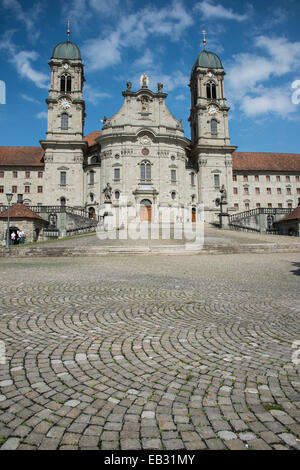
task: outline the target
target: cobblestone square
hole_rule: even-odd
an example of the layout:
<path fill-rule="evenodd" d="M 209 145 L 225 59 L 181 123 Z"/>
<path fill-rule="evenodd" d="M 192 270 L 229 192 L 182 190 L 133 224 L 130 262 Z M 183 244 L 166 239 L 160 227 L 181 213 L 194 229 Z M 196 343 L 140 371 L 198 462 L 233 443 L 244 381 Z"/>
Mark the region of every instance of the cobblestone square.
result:
<path fill-rule="evenodd" d="M 1 258 L 0 336 L 2 352 L 0 367 L 0 449 L 81 449 L 122 450 L 145 449 L 165 450 L 186 449 L 300 449 L 300 352 L 299 253 L 279 253 L 275 254 L 250 254 L 159 256 L 152 255 L 61 258 Z"/>

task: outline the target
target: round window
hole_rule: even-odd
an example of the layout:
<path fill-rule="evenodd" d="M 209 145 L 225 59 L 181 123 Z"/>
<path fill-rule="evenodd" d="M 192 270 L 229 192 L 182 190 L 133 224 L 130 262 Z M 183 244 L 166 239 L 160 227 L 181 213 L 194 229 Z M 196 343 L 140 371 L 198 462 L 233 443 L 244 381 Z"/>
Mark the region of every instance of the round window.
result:
<path fill-rule="evenodd" d="M 120 155 L 119 154 L 115 154 L 115 159 L 119 159 L 120 157 Z"/>
<path fill-rule="evenodd" d="M 173 161 L 175 160 L 175 156 L 173 154 L 171 157 L 172 162 Z"/>
<path fill-rule="evenodd" d="M 142 154 L 145 156 L 149 155 L 149 149 L 145 148 L 142 149 Z"/>

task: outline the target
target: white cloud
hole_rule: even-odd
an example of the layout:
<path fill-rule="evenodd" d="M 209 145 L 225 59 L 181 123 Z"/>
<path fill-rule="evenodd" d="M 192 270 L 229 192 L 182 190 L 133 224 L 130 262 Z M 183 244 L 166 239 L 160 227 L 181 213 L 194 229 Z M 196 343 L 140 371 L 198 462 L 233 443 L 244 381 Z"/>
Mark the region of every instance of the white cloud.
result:
<path fill-rule="evenodd" d="M 38 103 L 40 102 L 36 99 L 26 94 L 21 93 L 20 95 L 22 98 L 23 99 L 26 101 L 34 103 Z"/>
<path fill-rule="evenodd" d="M 120 4 L 120 0 L 70 0 L 63 2 L 62 13 L 62 20 L 65 24 L 67 19 L 69 19 L 71 23 L 71 32 L 73 28 L 77 32 L 81 30 L 84 25 L 97 14 L 100 18 L 113 16 L 114 17 L 118 16 Z"/>
<path fill-rule="evenodd" d="M 255 96 L 251 96 L 250 94 L 244 96 L 241 103 L 241 108 L 247 116 L 251 117 L 265 115 L 263 114 L 275 113 L 283 117 L 287 117 L 296 110 L 294 105 L 292 103 L 290 94 L 289 90 L 284 87 L 273 87 L 269 88 L 261 88 L 259 94 Z"/>
<path fill-rule="evenodd" d="M 143 67 L 148 69 L 149 67 L 153 67 L 155 63 L 155 61 L 154 56 L 152 52 L 149 48 L 147 48 L 144 53 L 142 57 L 133 62 L 132 66 L 135 67 L 139 68 L 143 68 Z"/>
<path fill-rule="evenodd" d="M 9 60 L 14 66 L 21 77 L 33 82 L 38 88 L 48 88 L 49 84 L 49 76 L 33 68 L 31 62 L 37 60 L 38 54 L 34 51 L 27 51 L 25 50 L 17 52 L 17 47 L 12 40 L 13 31 L 8 31 L 0 41 L 0 49 L 4 50 L 9 56 Z"/>
<path fill-rule="evenodd" d="M 89 3 L 90 7 L 99 12 L 102 16 L 109 15 L 115 15 L 117 7 L 119 6 L 120 2 L 119 0 L 108 0 L 110 1 L 104 0 L 91 0 L 87 3 Z"/>
<path fill-rule="evenodd" d="M 181 88 L 187 86 L 189 82 L 189 76 L 177 71 L 169 75 L 162 73 L 158 70 L 154 70 L 146 71 L 147 76 L 148 74 L 149 82 L 149 88 L 154 91 L 158 83 L 163 83 L 163 92 L 168 93 L 174 90 L 179 87 Z M 132 81 L 134 89 L 140 89 L 140 75 L 145 71 L 141 69 L 135 76 Z"/>
<path fill-rule="evenodd" d="M 261 50 L 263 54 L 245 53 L 238 54 L 233 58 L 233 62 L 227 70 L 227 74 L 226 87 L 229 91 L 230 102 L 235 107 L 239 105 L 246 115 L 251 116 L 272 113 L 285 117 L 296 111 L 296 107 L 292 106 L 290 87 L 288 83 L 278 85 L 276 81 L 277 79 L 297 70 L 300 65 L 300 42 L 289 42 L 284 38 L 261 36 L 255 39 L 255 46 Z"/>
<path fill-rule="evenodd" d="M 91 103 L 92 104 L 96 105 L 97 103 L 103 99 L 111 97 L 112 96 L 108 93 L 104 92 L 100 92 L 94 89 L 95 88 L 88 84 L 85 84 L 84 89 L 84 97 L 86 101 Z"/>
<path fill-rule="evenodd" d="M 43 88 L 47 89 L 49 86 L 48 82 L 49 80 L 49 76 L 45 74 L 34 69 L 31 64 L 31 61 L 35 61 L 38 57 L 38 54 L 34 51 L 22 51 L 12 56 L 11 62 L 15 64 L 17 70 L 21 77 L 25 78 L 31 81 L 39 88 Z"/>
<path fill-rule="evenodd" d="M 182 94 L 178 95 L 174 98 L 178 101 L 184 101 L 188 98 L 184 95 Z"/>
<path fill-rule="evenodd" d="M 118 64 L 121 60 L 121 50 L 119 42 L 119 37 L 117 33 L 112 33 L 109 38 L 101 39 L 103 38 L 94 39 L 86 41 L 82 49 L 87 64 L 88 70 L 98 70 L 104 69 L 115 64 Z"/>
<path fill-rule="evenodd" d="M 41 112 L 39 112 L 36 116 L 36 118 L 41 119 L 48 119 L 48 113 L 43 111 Z"/>
<path fill-rule="evenodd" d="M 204 19 L 218 19 L 235 20 L 240 22 L 245 21 L 248 17 L 247 13 L 242 15 L 234 12 L 231 8 L 226 8 L 220 4 L 215 4 L 210 0 L 204 0 L 194 5 L 195 10 L 198 10 L 202 15 Z"/>
<path fill-rule="evenodd" d="M 147 6 L 131 14 L 124 16 L 115 24 L 113 29 L 106 31 L 106 36 L 102 33 L 100 37 L 87 41 L 83 44 L 82 51 L 87 60 L 87 65 L 90 70 L 96 70 L 103 69 L 121 62 L 122 53 L 124 48 L 138 48 L 144 45 L 147 39 L 153 36 L 168 36 L 168 38 L 175 41 L 179 39 L 184 30 L 193 24 L 193 20 L 191 16 L 185 9 L 180 0 L 173 0 L 172 4 L 167 7 L 159 8 L 151 6 Z M 150 53 L 143 60 L 150 60 Z"/>
<path fill-rule="evenodd" d="M 25 11 L 21 3 L 17 0 L 2 0 L 1 3 L 4 8 L 12 13 L 12 14 L 16 19 L 24 24 L 26 28 L 28 33 L 30 33 L 30 39 L 36 39 L 40 34 L 39 30 L 36 26 L 36 23 L 44 9 L 42 2 L 37 2 L 33 4 L 30 10 Z"/>

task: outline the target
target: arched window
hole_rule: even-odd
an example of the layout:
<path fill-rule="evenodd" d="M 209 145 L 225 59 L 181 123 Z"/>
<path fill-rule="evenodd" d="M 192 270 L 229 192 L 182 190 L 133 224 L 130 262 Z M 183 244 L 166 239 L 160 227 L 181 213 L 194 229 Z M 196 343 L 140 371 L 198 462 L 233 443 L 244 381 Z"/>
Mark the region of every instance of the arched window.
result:
<path fill-rule="evenodd" d="M 71 76 L 67 76 L 67 87 L 66 91 L 69 92 L 71 92 Z"/>
<path fill-rule="evenodd" d="M 215 83 L 211 82 L 207 83 L 206 87 L 207 99 L 216 99 L 216 87 Z"/>
<path fill-rule="evenodd" d="M 68 114 L 64 113 L 62 113 L 61 118 L 61 129 L 64 130 L 68 130 Z"/>
<path fill-rule="evenodd" d="M 145 161 L 141 163 L 140 168 L 140 179 L 143 181 L 150 181 L 151 179 L 151 166 L 150 162 L 146 161 Z"/>
<path fill-rule="evenodd" d="M 61 77 L 60 86 L 60 90 L 61 92 L 65 92 L 65 88 L 66 84 L 65 76 L 64 75 Z"/>
<path fill-rule="evenodd" d="M 211 134 L 217 134 L 217 121 L 216 119 L 212 119 L 211 122 Z"/>
<path fill-rule="evenodd" d="M 174 201 L 176 197 L 176 192 L 174 191 L 172 191 L 171 193 L 171 197 Z"/>
<path fill-rule="evenodd" d="M 70 75 L 63 75 L 61 76 L 60 85 L 60 91 L 62 92 L 69 93 L 71 92 L 72 84 L 71 86 L 72 80 L 72 79 Z"/>
<path fill-rule="evenodd" d="M 115 191 L 115 199 L 118 200 L 119 200 L 120 196 L 120 192 L 119 191 Z"/>
<path fill-rule="evenodd" d="M 95 219 L 96 217 L 95 209 L 94 207 L 90 207 L 88 211 L 89 213 L 89 218 L 91 219 Z"/>
<path fill-rule="evenodd" d="M 94 180 L 95 172 L 92 170 L 91 169 L 89 176 L 90 177 L 89 182 L 90 185 L 94 185 L 95 178 Z"/>
<path fill-rule="evenodd" d="M 60 202 L 61 206 L 65 206 L 66 205 L 66 201 L 65 197 L 61 197 L 60 200 Z"/>

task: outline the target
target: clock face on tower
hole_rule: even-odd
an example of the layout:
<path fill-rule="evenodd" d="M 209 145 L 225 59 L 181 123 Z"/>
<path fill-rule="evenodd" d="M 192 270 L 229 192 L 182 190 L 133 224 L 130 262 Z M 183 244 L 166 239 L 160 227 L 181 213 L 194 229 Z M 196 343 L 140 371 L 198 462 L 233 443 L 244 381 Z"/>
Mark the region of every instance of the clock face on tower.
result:
<path fill-rule="evenodd" d="M 71 104 L 71 101 L 69 99 L 65 98 L 62 98 L 59 100 L 59 104 L 60 108 L 65 110 L 66 109 L 70 108 Z"/>
<path fill-rule="evenodd" d="M 211 105 L 211 106 L 208 107 L 208 113 L 209 115 L 213 115 L 217 114 L 218 110 L 216 106 Z"/>

